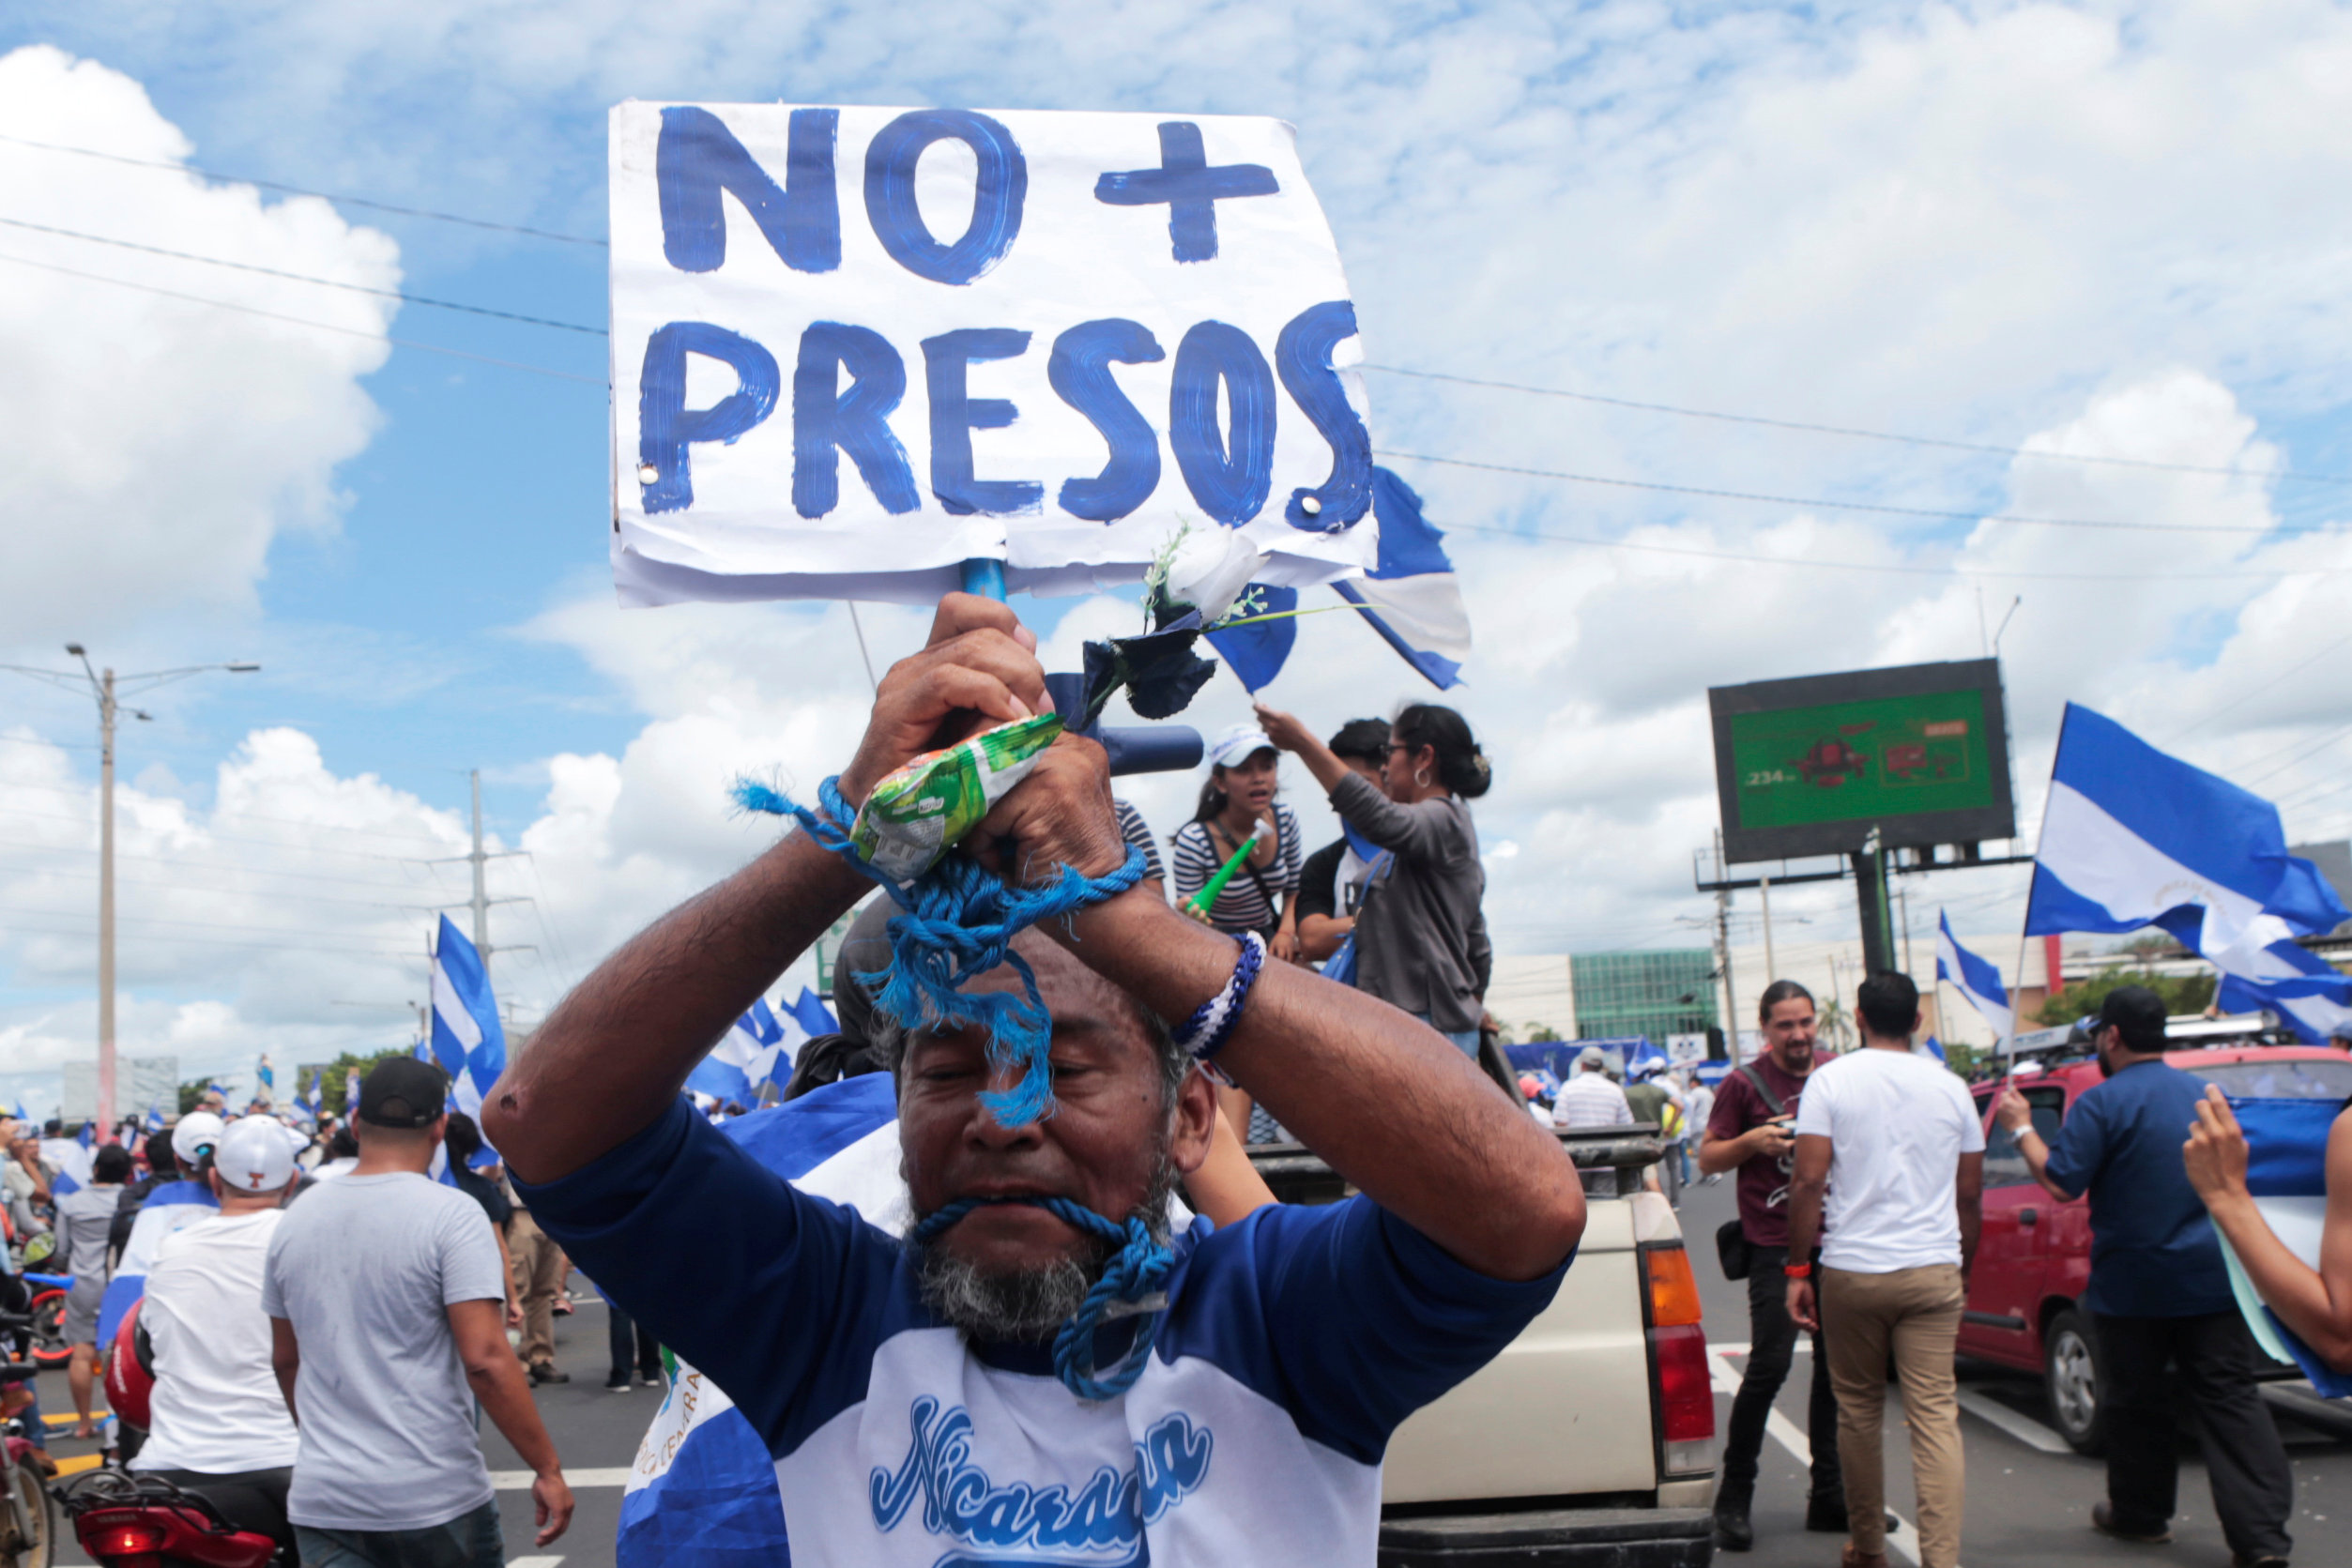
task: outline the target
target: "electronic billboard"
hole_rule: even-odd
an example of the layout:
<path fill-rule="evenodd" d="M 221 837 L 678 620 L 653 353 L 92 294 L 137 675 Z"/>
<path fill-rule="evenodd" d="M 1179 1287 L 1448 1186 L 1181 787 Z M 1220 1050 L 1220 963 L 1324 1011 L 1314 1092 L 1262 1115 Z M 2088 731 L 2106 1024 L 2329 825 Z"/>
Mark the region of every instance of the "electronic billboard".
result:
<path fill-rule="evenodd" d="M 2004 703 L 1997 661 L 1986 659 L 1760 682 L 1708 690 L 1726 860 L 1735 862 L 1856 851 L 1875 826 L 1885 848 L 1973 843 L 2014 837 L 2015 820 Z"/>

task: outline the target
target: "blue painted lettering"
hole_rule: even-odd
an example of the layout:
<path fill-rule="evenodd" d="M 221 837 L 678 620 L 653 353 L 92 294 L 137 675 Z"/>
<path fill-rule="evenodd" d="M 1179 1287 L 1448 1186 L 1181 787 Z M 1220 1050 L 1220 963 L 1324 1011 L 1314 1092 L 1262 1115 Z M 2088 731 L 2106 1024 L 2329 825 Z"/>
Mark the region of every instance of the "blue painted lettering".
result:
<path fill-rule="evenodd" d="M 1351 301 L 1337 300 L 1311 306 L 1284 327 L 1277 340 L 1275 361 L 1283 385 L 1334 450 L 1331 476 L 1319 488 L 1295 490 L 1285 507 L 1284 517 L 1295 527 L 1308 531 L 1336 531 L 1361 519 L 1371 503 L 1372 464 L 1367 430 L 1348 399 L 1330 358 L 1336 343 L 1357 333 L 1355 315 Z M 1311 495 L 1319 505 L 1311 514 L 1301 504 Z"/>
<path fill-rule="evenodd" d="M 664 108 L 656 152 L 656 177 L 665 260 L 681 270 L 703 273 L 720 268 L 726 255 L 723 194 L 733 193 L 788 267 L 818 274 L 838 268 L 841 253 L 834 161 L 838 110 L 799 108 L 789 115 L 786 185 L 781 190 L 717 115 L 697 106 Z"/>
<path fill-rule="evenodd" d="M 905 268 L 933 282 L 964 286 L 991 269 L 1012 247 L 1020 228 L 1027 184 L 1026 161 L 1013 135 L 999 120 L 970 111 L 914 111 L 893 119 L 868 144 L 863 190 L 871 225 L 884 250 Z M 973 152 L 978 166 L 972 216 L 964 234 L 952 245 L 942 245 L 929 233 L 917 202 L 914 176 L 923 153 L 936 142 L 952 138 L 964 142 Z"/>
<path fill-rule="evenodd" d="M 1091 421 L 1109 447 L 1109 459 L 1096 477 L 1065 480 L 1057 496 L 1062 510 L 1091 521 L 1109 523 L 1137 510 L 1157 487 L 1161 470 L 1158 439 L 1148 421 L 1127 398 L 1107 368 L 1110 363 L 1143 363 L 1163 361 L 1166 354 L 1149 330 L 1135 321 L 1113 318 L 1083 323 L 1059 334 L 1048 360 L 1048 378 L 1059 396 Z"/>
<path fill-rule="evenodd" d="M 1245 331 L 1213 319 L 1195 324 L 1181 341 L 1174 364 L 1170 397 L 1169 443 L 1190 494 L 1214 520 L 1237 526 L 1257 516 L 1270 490 L 1275 423 L 1273 374 L 1263 356 Z M 1219 429 L 1217 408 L 1220 382 L 1229 414 L 1229 433 Z"/>
<path fill-rule="evenodd" d="M 1181 264 L 1214 260 L 1218 252 L 1214 203 L 1221 200 L 1278 193 L 1278 183 L 1269 168 L 1253 164 L 1208 166 L 1200 129 L 1194 122 L 1162 122 L 1157 129 L 1163 161 L 1161 169 L 1101 174 L 1095 190 L 1097 200 L 1108 205 L 1134 206 L 1167 203 L 1173 258 Z"/>
<path fill-rule="evenodd" d="M 1025 353 L 1031 334 L 1012 328 L 966 328 L 923 340 L 929 417 L 932 491 L 950 514 L 1000 516 L 1038 510 L 1045 487 L 1035 480 L 984 480 L 977 479 L 970 432 L 975 430 L 1011 427 L 1018 413 L 1011 400 L 968 396 L 968 370 L 970 363 L 1010 358 Z"/>
<path fill-rule="evenodd" d="M 641 477 L 643 509 L 649 514 L 686 510 L 694 503 L 688 451 L 692 444 L 719 441 L 731 444 L 768 417 L 777 399 L 781 373 L 773 357 L 756 342 L 706 322 L 672 322 L 656 330 L 649 339 L 640 373 L 639 464 L 653 471 L 650 480 Z M 687 355 L 698 354 L 728 363 L 738 376 L 738 388 L 707 410 L 689 410 L 684 407 Z"/>
<path fill-rule="evenodd" d="M 817 321 L 803 331 L 793 383 L 794 464 L 791 500 L 800 516 L 814 519 L 832 510 L 839 499 L 837 452 L 847 451 L 881 507 L 893 514 L 916 511 L 921 503 L 905 449 L 888 425 L 887 416 L 896 408 L 906 390 L 905 364 L 884 338 L 868 327 Z M 839 372 L 847 367 L 853 379 L 847 392 L 839 390 Z"/>

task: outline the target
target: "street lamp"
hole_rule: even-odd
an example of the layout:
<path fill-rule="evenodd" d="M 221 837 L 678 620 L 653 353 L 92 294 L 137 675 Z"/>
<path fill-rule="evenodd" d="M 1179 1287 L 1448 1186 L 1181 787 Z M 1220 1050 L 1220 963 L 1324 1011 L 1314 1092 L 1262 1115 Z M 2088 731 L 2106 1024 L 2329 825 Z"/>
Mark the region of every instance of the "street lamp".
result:
<path fill-rule="evenodd" d="M 100 723 L 101 787 L 97 1125 L 103 1131 L 113 1128 L 116 1091 L 114 831 L 115 730 L 118 715 L 125 710 L 142 722 L 153 717 L 143 709 L 120 708 L 119 698 L 206 672 L 253 673 L 262 667 L 256 662 L 239 661 L 117 676 L 112 668 L 93 668 L 82 644 L 68 643 L 64 650 L 82 664 L 79 672 L 0 664 L 0 669 L 34 677 L 69 690 L 86 690 L 97 703 Z"/>

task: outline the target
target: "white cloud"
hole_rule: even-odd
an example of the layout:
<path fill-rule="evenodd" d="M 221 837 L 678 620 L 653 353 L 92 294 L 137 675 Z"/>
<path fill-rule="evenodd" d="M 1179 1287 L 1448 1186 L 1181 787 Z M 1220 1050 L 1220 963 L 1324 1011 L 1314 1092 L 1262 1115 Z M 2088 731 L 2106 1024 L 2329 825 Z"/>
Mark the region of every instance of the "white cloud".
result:
<path fill-rule="evenodd" d="M 0 645 L 51 648 L 64 636 L 156 636 L 164 623 L 208 612 L 251 613 L 271 542 L 284 531 L 333 529 L 340 507 L 331 470 L 367 444 L 377 412 L 357 379 L 383 364 L 391 301 L 228 268 L 203 266 L 21 227 L 0 226 L 1 465 L 10 477 L 10 569 L 0 580 Z M 323 200 L 262 201 L 254 190 L 0 143 L 0 183 L 10 220 L 385 289 L 399 286 L 396 250 L 387 236 L 348 224 Z M 0 134 L 176 163 L 193 149 L 130 77 L 42 45 L 0 56 Z M 303 318 L 343 329 L 334 333 L 42 269 L 55 267 Z"/>

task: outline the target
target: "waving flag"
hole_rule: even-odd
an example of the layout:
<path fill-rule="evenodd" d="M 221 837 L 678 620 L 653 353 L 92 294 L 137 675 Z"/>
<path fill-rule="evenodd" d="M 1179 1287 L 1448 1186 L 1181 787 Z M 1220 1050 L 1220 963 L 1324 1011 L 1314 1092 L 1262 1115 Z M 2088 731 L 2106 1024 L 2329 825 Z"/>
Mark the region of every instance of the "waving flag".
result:
<path fill-rule="evenodd" d="M 2352 916 L 2312 861 L 2289 855 L 2276 807 L 2235 784 L 2159 752 L 2101 714 L 2070 703 L 2066 708 L 2029 900 L 2025 933 L 2118 932 L 2156 925 L 2222 971 L 2222 1004 L 2272 1005 L 2306 1041 L 2319 1042 L 2334 1026 L 2352 1021 L 2352 982 L 2295 943 L 2296 936 L 2328 932 Z"/>
<path fill-rule="evenodd" d="M 724 1393 L 681 1361 L 668 1393 L 641 1443 L 622 1501 L 616 1545 L 616 1568 L 771 1568 L 789 1560 L 774 1463 L 762 1439 Z M 895 1234 L 909 1220 L 895 1125 L 894 1089 L 888 1073 L 869 1073 L 820 1088 L 788 1104 L 730 1120 L 721 1130 L 759 1162 L 801 1189 L 855 1208 L 871 1223 Z"/>
<path fill-rule="evenodd" d="M 440 921 L 433 964 L 431 1058 L 451 1078 L 451 1095 L 456 1108 L 478 1120 L 482 1099 L 505 1067 L 505 1041 L 493 992 L 477 949 L 444 914 Z"/>
<path fill-rule="evenodd" d="M 166 1122 L 159 1105 L 151 1104 L 146 1114 L 144 1125 L 146 1132 L 151 1134 L 162 1130 Z"/>
<path fill-rule="evenodd" d="M 1442 544 L 1443 533 L 1424 518 L 1420 496 L 1390 469 L 1374 467 L 1373 500 L 1379 530 L 1377 561 L 1369 573 L 1333 586 L 1408 662 L 1441 690 L 1459 684 L 1459 671 L 1471 647 L 1470 623 L 1458 579 Z"/>
<path fill-rule="evenodd" d="M 1244 596 L 1249 606 L 1238 625 L 1209 632 L 1206 638 L 1248 691 L 1254 693 L 1268 686 L 1284 665 L 1297 640 L 1297 619 L 1284 612 L 1296 611 L 1300 595 L 1295 587 L 1251 584 Z M 1270 618 L 1251 620 L 1251 616 Z"/>
<path fill-rule="evenodd" d="M 688 1076 L 685 1087 L 691 1091 L 710 1096 L 722 1104 L 729 1101 L 747 1106 L 756 1102 L 758 1087 L 773 1075 L 779 1059 L 784 1059 L 788 1073 L 788 1058 L 784 1057 L 785 1029 L 762 997 L 735 1024 Z"/>
<path fill-rule="evenodd" d="M 2316 1271 L 2327 1203 L 2325 1164 L 2329 1136 L 2342 1107 L 2334 1099 L 2231 1098 L 2230 1104 L 2250 1147 L 2246 1185 L 2257 1210 L 2282 1244 Z M 2352 1397 L 2352 1376 L 2334 1371 L 2262 1301 L 2226 1237 L 2220 1238 L 2235 1299 L 2256 1342 L 2275 1360 L 2293 1362 L 2324 1397 Z"/>
<path fill-rule="evenodd" d="M 1952 984 L 1993 1029 L 1998 1039 L 2008 1040 L 2014 1034 L 2014 1012 L 1996 967 L 1960 945 L 1951 929 L 1947 913 L 1940 914 L 1936 948 L 1937 980 Z"/>

